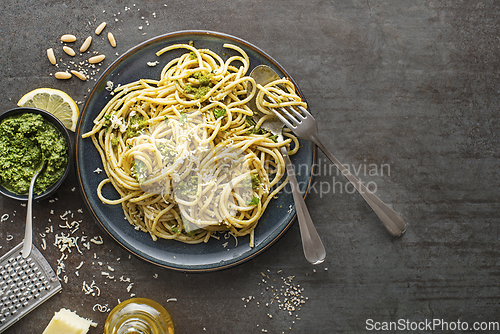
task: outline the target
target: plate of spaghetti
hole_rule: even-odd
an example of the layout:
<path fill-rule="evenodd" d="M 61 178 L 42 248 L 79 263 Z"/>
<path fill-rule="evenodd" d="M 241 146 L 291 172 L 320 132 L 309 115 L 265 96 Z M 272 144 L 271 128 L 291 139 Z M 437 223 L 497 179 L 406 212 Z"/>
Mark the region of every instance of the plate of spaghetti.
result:
<path fill-rule="evenodd" d="M 212 271 L 231 267 L 262 253 L 286 231 L 295 218 L 295 209 L 280 148 L 285 145 L 295 167 L 301 191 L 306 194 L 312 178 L 312 168 L 315 158 L 315 145 L 299 140 L 290 131 L 284 130 L 282 139 L 265 130 L 262 123 L 272 115 L 263 99 L 269 94 L 279 104 L 307 104 L 294 81 L 279 64 L 263 51 L 243 40 L 226 34 L 206 31 L 181 31 L 158 36 L 134 47 L 121 56 L 103 73 L 90 94 L 81 113 L 77 128 L 77 174 L 84 198 L 95 219 L 108 234 L 128 251 L 145 260 L 163 267 L 186 272 Z M 260 64 L 267 64 L 281 76 L 280 85 L 258 86 L 250 75 L 251 69 Z M 259 117 L 248 105 L 254 100 L 261 113 Z"/>

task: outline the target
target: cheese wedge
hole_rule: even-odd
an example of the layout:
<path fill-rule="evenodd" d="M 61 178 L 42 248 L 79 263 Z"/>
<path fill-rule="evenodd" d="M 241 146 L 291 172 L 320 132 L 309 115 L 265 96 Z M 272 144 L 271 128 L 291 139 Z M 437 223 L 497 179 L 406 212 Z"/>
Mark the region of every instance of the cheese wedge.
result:
<path fill-rule="evenodd" d="M 44 331 L 43 334 L 86 334 L 88 331 L 92 321 L 82 318 L 75 313 L 69 310 L 62 308 L 61 310 L 55 313 L 55 314 Z"/>

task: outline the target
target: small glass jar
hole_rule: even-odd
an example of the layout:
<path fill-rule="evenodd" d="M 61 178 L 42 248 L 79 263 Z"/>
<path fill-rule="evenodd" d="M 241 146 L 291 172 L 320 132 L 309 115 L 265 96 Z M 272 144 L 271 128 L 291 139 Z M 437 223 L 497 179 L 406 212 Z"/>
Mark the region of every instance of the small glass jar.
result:
<path fill-rule="evenodd" d="M 113 308 L 108 316 L 104 326 L 104 334 L 174 334 L 174 326 L 170 316 L 163 306 L 152 300 L 145 298 L 133 298 L 122 302 Z"/>

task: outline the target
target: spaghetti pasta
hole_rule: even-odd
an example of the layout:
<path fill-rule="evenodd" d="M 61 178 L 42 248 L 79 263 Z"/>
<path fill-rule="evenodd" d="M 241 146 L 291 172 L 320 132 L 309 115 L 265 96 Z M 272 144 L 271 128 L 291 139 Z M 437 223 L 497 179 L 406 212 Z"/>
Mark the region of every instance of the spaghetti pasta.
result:
<path fill-rule="evenodd" d="M 198 49 L 189 44 L 175 44 L 158 51 L 157 56 L 176 49 L 187 50 L 181 56 L 170 61 L 163 67 L 159 80 L 143 79 L 115 88 L 111 99 L 94 120 L 94 127 L 81 137 L 90 137 L 99 153 L 107 176 L 98 186 L 97 193 L 102 202 L 112 205 L 121 204 L 127 220 L 139 230 L 149 233 L 153 239 L 172 239 L 188 243 L 207 242 L 215 231 L 228 231 L 236 237 L 250 234 L 250 245 L 254 247 L 254 229 L 270 201 L 285 185 L 288 180 L 280 147 L 286 146 L 290 154 L 296 153 L 299 147 L 297 138 L 289 132 L 284 133 L 286 139 L 278 142 L 275 136 L 261 128 L 262 123 L 273 115 L 268 108 L 273 106 L 263 98 L 268 95 L 280 104 L 296 104 L 303 103 L 288 79 L 278 80 L 284 90 L 271 84 L 264 87 L 256 85 L 254 79 L 246 75 L 250 66 L 248 57 L 242 49 L 232 44 L 223 44 L 235 54 L 225 60 L 213 51 L 206 49 Z M 256 121 L 253 117 L 254 113 L 246 104 L 256 96 L 258 108 L 266 115 Z M 119 194 L 117 199 L 105 198 L 102 188 L 110 183 Z"/>

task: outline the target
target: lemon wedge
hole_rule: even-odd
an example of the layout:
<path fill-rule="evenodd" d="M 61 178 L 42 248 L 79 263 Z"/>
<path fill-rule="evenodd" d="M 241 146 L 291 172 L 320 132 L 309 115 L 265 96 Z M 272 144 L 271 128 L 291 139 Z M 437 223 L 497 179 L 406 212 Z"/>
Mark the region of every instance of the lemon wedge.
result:
<path fill-rule="evenodd" d="M 75 101 L 66 93 L 60 90 L 49 88 L 38 88 L 26 94 L 18 101 L 17 105 L 21 107 L 35 107 L 47 111 L 55 116 L 64 124 L 66 128 L 73 132 L 75 131 L 79 114 L 79 109 Z"/>

